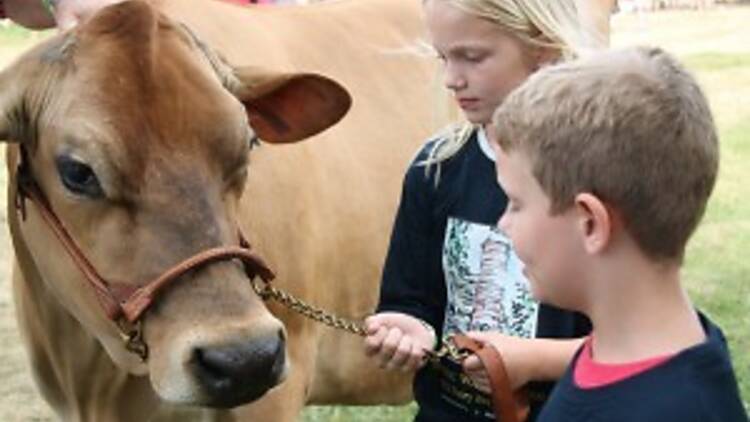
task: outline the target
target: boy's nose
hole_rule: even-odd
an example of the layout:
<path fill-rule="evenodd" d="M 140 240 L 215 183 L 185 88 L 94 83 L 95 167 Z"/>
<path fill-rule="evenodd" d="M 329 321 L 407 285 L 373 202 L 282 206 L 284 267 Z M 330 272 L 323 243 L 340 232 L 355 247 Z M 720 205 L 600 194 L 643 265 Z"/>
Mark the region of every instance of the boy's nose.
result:
<path fill-rule="evenodd" d="M 501 230 L 501 231 L 507 235 L 508 235 L 509 224 L 508 219 L 508 213 L 504 212 L 498 221 L 497 225 Z"/>

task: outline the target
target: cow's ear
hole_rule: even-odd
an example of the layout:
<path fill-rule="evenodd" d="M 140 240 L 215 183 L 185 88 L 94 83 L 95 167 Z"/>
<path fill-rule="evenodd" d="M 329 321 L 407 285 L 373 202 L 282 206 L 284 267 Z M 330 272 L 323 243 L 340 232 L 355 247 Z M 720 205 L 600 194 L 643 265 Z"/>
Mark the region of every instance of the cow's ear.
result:
<path fill-rule="evenodd" d="M 307 73 L 303 74 L 281 74 L 262 71 L 256 68 L 240 68 L 234 72 L 240 83 L 234 90 L 235 94 L 246 107 L 250 124 L 260 139 L 272 143 L 287 143 L 299 141 L 319 133 L 338 122 L 351 107 L 351 98 L 346 89 L 336 82 L 321 75 Z"/>

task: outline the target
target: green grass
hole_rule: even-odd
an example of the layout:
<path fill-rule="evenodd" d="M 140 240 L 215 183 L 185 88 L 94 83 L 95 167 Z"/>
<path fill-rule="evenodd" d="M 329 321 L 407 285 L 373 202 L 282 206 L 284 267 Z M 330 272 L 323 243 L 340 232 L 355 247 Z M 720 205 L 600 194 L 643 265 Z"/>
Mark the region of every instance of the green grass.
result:
<path fill-rule="evenodd" d="M 702 53 L 698 54 L 690 55 L 684 58 L 685 65 L 698 72 L 708 72 L 725 70 L 731 68 L 747 68 L 750 64 L 750 54 L 711 53 Z"/>
<path fill-rule="evenodd" d="M 750 8 L 713 9 L 705 13 L 687 12 L 664 12 L 641 16 L 621 15 L 614 19 L 613 44 L 617 46 L 632 44 L 660 45 L 676 53 L 697 76 L 708 96 L 719 128 L 722 148 L 719 179 L 704 220 L 689 245 L 684 275 L 688 289 L 696 304 L 723 328 L 728 339 L 743 398 L 747 404 L 750 400 L 750 259 L 744 255 L 750 249 L 750 130 L 750 43 L 750 28 L 745 23 L 750 20 Z M 414 405 L 400 407 L 310 407 L 301 418 L 305 422 L 394 422 L 411 420 L 415 411 Z M 47 35 L 31 33 L 12 26 L 0 29 L 0 66 L 4 66 L 24 48 Z"/>

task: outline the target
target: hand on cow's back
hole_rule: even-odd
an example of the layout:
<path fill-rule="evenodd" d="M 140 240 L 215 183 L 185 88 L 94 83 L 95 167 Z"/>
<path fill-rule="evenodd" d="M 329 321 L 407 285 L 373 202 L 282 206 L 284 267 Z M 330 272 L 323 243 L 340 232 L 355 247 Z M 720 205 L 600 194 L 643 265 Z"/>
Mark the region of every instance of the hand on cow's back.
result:
<path fill-rule="evenodd" d="M 57 27 L 61 30 L 67 30 L 73 28 L 80 22 L 92 16 L 99 10 L 104 7 L 123 1 L 124 0 L 58 0 L 54 9 L 54 16 Z"/>
<path fill-rule="evenodd" d="M 382 368 L 392 370 L 413 371 L 423 366 L 426 360 L 425 352 L 433 348 L 436 337 L 435 332 L 419 319 L 403 313 L 393 312 L 383 312 L 368 317 L 365 321 L 365 326 L 367 333 L 365 340 L 365 354 L 377 361 Z"/>
<path fill-rule="evenodd" d="M 30 29 L 44 29 L 56 26 L 62 31 L 68 30 L 76 26 L 81 22 L 89 18 L 105 7 L 125 0 L 55 0 L 51 1 L 15 0 L 3 0 L 0 4 L 4 3 L 6 13 L 8 18 L 18 24 Z"/>

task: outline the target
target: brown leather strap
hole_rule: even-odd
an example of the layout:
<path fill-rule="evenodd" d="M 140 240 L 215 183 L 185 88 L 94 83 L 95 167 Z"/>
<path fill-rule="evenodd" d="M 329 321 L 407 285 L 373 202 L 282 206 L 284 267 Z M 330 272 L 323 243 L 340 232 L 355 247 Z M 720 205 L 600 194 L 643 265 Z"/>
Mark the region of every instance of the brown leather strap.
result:
<path fill-rule="evenodd" d="M 17 179 L 15 205 L 24 221 L 27 213 L 25 202 L 26 198 L 30 200 L 36 205 L 41 216 L 65 249 L 72 260 L 82 273 L 95 292 L 96 296 L 105 312 L 110 319 L 115 319 L 119 312 L 120 307 L 107 286 L 107 282 L 101 277 L 93 266 L 83 254 L 52 209 L 36 183 L 30 176 L 22 161 L 16 174 Z"/>
<path fill-rule="evenodd" d="M 484 345 L 464 335 L 458 334 L 453 337 L 454 344 L 461 350 L 465 350 L 477 355 L 484 367 L 490 380 L 492 404 L 496 419 L 500 422 L 524 422 L 528 416 L 529 411 L 528 398 L 523 390 L 513 392 L 502 356 L 496 348 L 491 346 L 484 347 Z"/>
<path fill-rule="evenodd" d="M 132 293 L 125 301 L 121 301 L 122 312 L 129 322 L 135 322 L 150 305 L 158 292 L 177 279 L 186 272 L 207 264 L 228 259 L 240 259 L 244 265 L 246 273 L 251 281 L 256 275 L 267 281 L 273 280 L 274 275 L 257 255 L 242 247 L 220 247 L 207 250 L 189 258 L 171 268 L 155 279 Z"/>
<path fill-rule="evenodd" d="M 237 259 L 241 261 L 250 280 L 259 275 L 264 281 L 269 282 L 275 277 L 273 273 L 260 258 L 249 250 L 250 246 L 241 233 L 239 235 L 239 246 L 219 247 L 203 251 L 182 261 L 151 281 L 140 286 L 134 283 L 112 283 L 103 278 L 83 253 L 52 209 L 50 205 L 22 161 L 16 174 L 17 179 L 15 203 L 23 221 L 26 217 L 25 199 L 28 199 L 35 204 L 40 215 L 53 232 L 94 291 L 105 313 L 109 319 L 116 321 L 123 317 L 130 323 L 136 322 L 151 304 L 158 293 L 185 273 L 204 265 L 224 260 Z"/>

